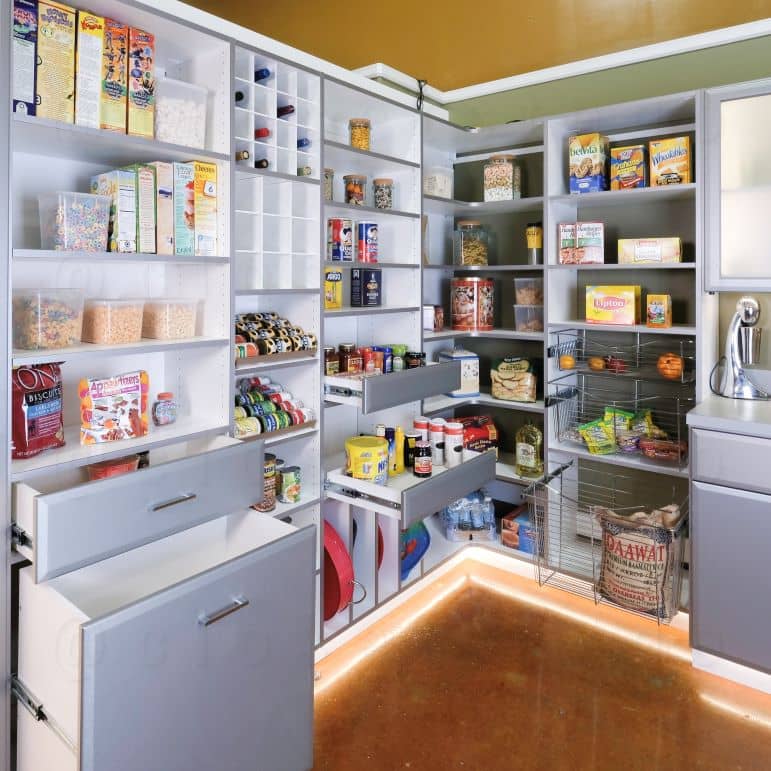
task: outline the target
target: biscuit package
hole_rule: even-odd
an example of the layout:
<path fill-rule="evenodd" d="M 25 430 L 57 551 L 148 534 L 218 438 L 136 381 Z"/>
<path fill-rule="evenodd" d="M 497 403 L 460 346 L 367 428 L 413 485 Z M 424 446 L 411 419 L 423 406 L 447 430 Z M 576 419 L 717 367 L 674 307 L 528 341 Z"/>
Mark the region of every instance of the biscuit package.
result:
<path fill-rule="evenodd" d="M 148 373 L 140 370 L 108 378 L 93 379 L 85 378 L 80 381 L 79 388 L 81 419 L 81 445 L 88 445 L 134 438 L 145 436 L 148 432 L 148 403 L 149 381 Z"/>
<path fill-rule="evenodd" d="M 538 363 L 523 357 L 507 357 L 495 360 L 491 369 L 491 391 L 493 398 L 510 401 L 527 402 L 536 402 L 537 378 Z"/>
<path fill-rule="evenodd" d="M 650 186 L 656 186 L 674 184 L 686 184 L 692 182 L 692 172 L 690 138 L 686 136 L 651 141 L 649 145 L 650 167 Z"/>
<path fill-rule="evenodd" d="M 61 362 L 16 366 L 12 371 L 12 459 L 20 459 L 32 457 L 47 449 L 62 447 L 65 443 L 63 425 L 63 401 L 61 367 Z"/>
<path fill-rule="evenodd" d="M 597 133 L 591 133 L 582 135 L 570 136 L 568 143 L 569 167 L 569 190 L 571 194 L 603 191 L 608 189 L 608 173 L 609 141 L 607 137 Z"/>
<path fill-rule="evenodd" d="M 677 237 L 658 238 L 618 239 L 618 264 L 659 263 L 677 263 L 682 261 L 682 240 Z"/>
<path fill-rule="evenodd" d="M 610 189 L 614 190 L 646 187 L 648 183 L 648 169 L 646 161 L 646 147 L 642 145 L 632 145 L 624 147 L 618 147 L 610 149 Z"/>

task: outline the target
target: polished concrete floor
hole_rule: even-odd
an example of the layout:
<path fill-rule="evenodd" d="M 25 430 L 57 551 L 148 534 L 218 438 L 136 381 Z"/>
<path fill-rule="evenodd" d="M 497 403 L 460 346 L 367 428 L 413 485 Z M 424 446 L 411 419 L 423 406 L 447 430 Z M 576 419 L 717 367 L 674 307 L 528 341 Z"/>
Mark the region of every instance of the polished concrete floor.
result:
<path fill-rule="evenodd" d="M 314 768 L 347 771 L 406 769 L 436 771 L 447 769 L 569 771 L 691 771 L 697 769 L 771 771 L 771 698 L 693 669 L 688 661 L 686 633 L 630 616 L 487 567 L 464 565 L 421 594 L 318 664 Z"/>

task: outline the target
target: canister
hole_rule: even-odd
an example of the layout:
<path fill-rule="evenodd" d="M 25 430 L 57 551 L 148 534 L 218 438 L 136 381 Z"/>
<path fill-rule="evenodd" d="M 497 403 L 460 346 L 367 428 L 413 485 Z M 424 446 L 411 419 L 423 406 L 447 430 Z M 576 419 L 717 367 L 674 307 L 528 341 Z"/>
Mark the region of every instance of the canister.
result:
<path fill-rule="evenodd" d="M 302 475 L 300 467 L 296 466 L 286 466 L 282 469 L 281 478 L 281 484 L 278 498 L 281 503 L 299 503 L 301 496 L 301 485 Z"/>
<path fill-rule="evenodd" d="M 349 219 L 337 218 L 329 218 L 327 232 L 327 260 L 334 261 L 353 261 L 354 257 L 353 240 L 353 221 Z"/>
<path fill-rule="evenodd" d="M 461 361 L 461 382 L 459 388 L 451 391 L 446 395 L 457 398 L 479 396 L 480 392 L 479 387 L 480 383 L 479 362 L 479 356 L 473 352 L 461 348 L 445 351 L 440 351 L 438 358 L 439 362 Z"/>
<path fill-rule="evenodd" d="M 382 269 L 356 268 L 351 271 L 351 307 L 375 307 L 381 305 L 382 297 Z"/>
<path fill-rule="evenodd" d="M 493 280 L 479 277 L 465 277 L 451 279 L 451 310 L 452 328 L 458 330 L 483 331 L 493 329 L 495 284 Z"/>
<path fill-rule="evenodd" d="M 346 439 L 345 443 L 346 461 L 346 473 L 355 479 L 361 479 L 381 485 L 386 485 L 388 474 L 388 446 L 385 438 L 366 436 L 359 436 Z"/>
<path fill-rule="evenodd" d="M 434 466 L 444 465 L 445 420 L 442 418 L 434 418 L 430 420 L 429 429 L 429 439 L 431 447 L 432 457 L 432 462 Z"/>
<path fill-rule="evenodd" d="M 258 503 L 253 504 L 252 508 L 261 512 L 269 512 L 274 510 L 276 505 L 276 456 L 267 452 L 264 457 L 264 467 L 263 471 L 264 477 L 264 490 L 263 499 Z"/>
<path fill-rule="evenodd" d="M 444 448 L 445 465 L 449 468 L 459 465 L 462 461 L 463 449 L 464 427 L 462 423 L 454 422 L 447 422 L 445 425 Z"/>
<path fill-rule="evenodd" d="M 415 431 L 419 433 L 421 441 L 428 441 L 429 435 L 429 418 L 422 416 L 414 417 L 413 426 Z"/>
<path fill-rule="evenodd" d="M 375 222 L 368 222 L 361 221 L 357 223 L 358 260 L 361 262 L 374 263 L 378 262 L 378 224 Z"/>
<path fill-rule="evenodd" d="M 543 229 L 542 222 L 531 222 L 526 225 L 526 241 L 527 247 L 528 263 L 532 265 L 542 264 L 543 260 Z"/>

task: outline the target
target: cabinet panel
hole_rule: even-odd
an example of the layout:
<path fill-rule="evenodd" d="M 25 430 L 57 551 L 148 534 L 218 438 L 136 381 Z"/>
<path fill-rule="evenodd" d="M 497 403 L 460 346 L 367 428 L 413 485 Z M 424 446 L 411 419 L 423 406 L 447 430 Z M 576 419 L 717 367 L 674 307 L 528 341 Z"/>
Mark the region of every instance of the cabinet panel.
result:
<path fill-rule="evenodd" d="M 771 476 L 768 472 L 771 461 L 771 440 L 699 429 L 693 429 L 691 433 L 691 444 L 693 463 L 693 478 L 701 481 L 710 482 L 740 489 L 771 493 Z"/>

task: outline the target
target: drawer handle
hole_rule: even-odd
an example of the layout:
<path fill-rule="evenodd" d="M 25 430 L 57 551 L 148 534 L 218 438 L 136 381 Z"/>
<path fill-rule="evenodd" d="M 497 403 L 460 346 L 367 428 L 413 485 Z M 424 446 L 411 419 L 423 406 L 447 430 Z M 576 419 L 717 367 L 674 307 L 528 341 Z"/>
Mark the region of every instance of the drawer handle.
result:
<path fill-rule="evenodd" d="M 232 602 L 223 608 L 210 614 L 204 614 L 199 617 L 198 621 L 201 626 L 207 627 L 249 605 L 249 600 L 241 596 L 235 598 Z"/>
<path fill-rule="evenodd" d="M 183 503 L 192 501 L 197 498 L 197 494 L 193 493 L 188 493 L 160 503 L 154 504 L 150 507 L 153 512 L 161 510 Z"/>

